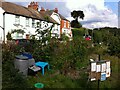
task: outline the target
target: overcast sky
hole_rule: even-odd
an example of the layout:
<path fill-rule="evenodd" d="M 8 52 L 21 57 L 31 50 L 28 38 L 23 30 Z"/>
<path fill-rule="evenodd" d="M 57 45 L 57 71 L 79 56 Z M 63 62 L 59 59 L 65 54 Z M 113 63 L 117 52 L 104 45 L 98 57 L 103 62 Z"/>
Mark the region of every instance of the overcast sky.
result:
<path fill-rule="evenodd" d="M 7 1 L 15 3 L 21 5 L 26 6 L 32 1 L 38 1 L 39 3 L 39 8 L 44 7 L 46 9 L 51 9 L 58 8 L 60 14 L 61 14 L 65 17 L 71 21 L 72 19 L 73 21 L 73 19 L 70 14 L 71 11 L 76 10 L 82 10 L 84 12 L 85 16 L 84 20 L 79 19 L 80 22 L 82 23 L 83 27 L 90 28 L 108 27 L 117 27 L 118 25 L 118 1 L 120 0 L 5 0 Z"/>

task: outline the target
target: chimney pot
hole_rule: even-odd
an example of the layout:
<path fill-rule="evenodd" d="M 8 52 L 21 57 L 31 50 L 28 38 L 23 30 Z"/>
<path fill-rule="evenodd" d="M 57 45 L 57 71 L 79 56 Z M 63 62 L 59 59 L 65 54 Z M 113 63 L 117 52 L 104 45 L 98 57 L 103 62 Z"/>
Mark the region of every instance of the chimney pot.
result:
<path fill-rule="evenodd" d="M 38 3 L 39 2 L 34 3 L 36 2 L 31 2 L 29 6 L 28 4 L 28 8 L 31 8 L 35 10 L 38 10 L 38 6 L 39 8 Z"/>
<path fill-rule="evenodd" d="M 58 13 L 58 8 L 55 8 L 54 12 L 57 13 Z"/>
<path fill-rule="evenodd" d="M 40 12 L 44 12 L 45 10 L 42 6 Z"/>

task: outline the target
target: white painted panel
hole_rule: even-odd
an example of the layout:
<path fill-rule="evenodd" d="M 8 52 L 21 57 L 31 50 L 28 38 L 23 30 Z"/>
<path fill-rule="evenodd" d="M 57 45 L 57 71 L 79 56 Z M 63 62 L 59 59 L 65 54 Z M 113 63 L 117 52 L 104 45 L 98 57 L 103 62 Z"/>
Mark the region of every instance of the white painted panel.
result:
<path fill-rule="evenodd" d="M 97 65 L 96 72 L 101 72 L 101 65 Z"/>
<path fill-rule="evenodd" d="M 109 69 L 110 67 L 110 61 L 107 61 L 106 64 L 106 68 Z"/>
<path fill-rule="evenodd" d="M 101 72 L 105 72 L 106 70 L 106 63 L 102 63 L 104 64 L 101 64 Z"/>
<path fill-rule="evenodd" d="M 92 72 L 96 71 L 96 62 L 92 63 L 91 64 L 91 70 Z"/>
<path fill-rule="evenodd" d="M 106 77 L 110 77 L 111 72 L 111 68 L 107 68 L 109 69 L 106 69 Z"/>

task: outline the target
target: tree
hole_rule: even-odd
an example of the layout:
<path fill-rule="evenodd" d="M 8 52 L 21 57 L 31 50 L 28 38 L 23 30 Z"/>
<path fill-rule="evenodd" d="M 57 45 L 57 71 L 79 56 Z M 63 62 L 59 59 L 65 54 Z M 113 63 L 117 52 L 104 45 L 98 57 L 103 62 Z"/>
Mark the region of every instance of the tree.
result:
<path fill-rule="evenodd" d="M 83 11 L 80 10 L 78 11 L 73 10 L 75 11 L 71 12 L 71 16 L 77 21 L 78 21 L 78 18 L 84 19 L 84 15 Z"/>
<path fill-rule="evenodd" d="M 82 27 L 82 25 L 78 22 L 78 18 L 84 19 L 84 15 L 83 11 L 80 10 L 78 11 L 73 10 L 75 11 L 71 12 L 71 15 L 75 20 L 72 21 L 71 24 L 72 27 L 77 28 Z"/>
<path fill-rule="evenodd" d="M 42 30 L 40 28 L 36 30 L 36 33 L 38 34 L 36 34 L 39 38 L 41 45 L 46 45 L 50 40 L 51 36 L 51 32 L 55 24 L 51 25 L 48 29 Z"/>
<path fill-rule="evenodd" d="M 6 37 L 7 37 L 7 40 L 12 40 L 11 33 L 9 31 Z"/>
<path fill-rule="evenodd" d="M 71 22 L 71 27 L 78 28 L 82 27 L 81 23 L 77 22 L 79 21 L 74 20 L 72 21 Z"/>

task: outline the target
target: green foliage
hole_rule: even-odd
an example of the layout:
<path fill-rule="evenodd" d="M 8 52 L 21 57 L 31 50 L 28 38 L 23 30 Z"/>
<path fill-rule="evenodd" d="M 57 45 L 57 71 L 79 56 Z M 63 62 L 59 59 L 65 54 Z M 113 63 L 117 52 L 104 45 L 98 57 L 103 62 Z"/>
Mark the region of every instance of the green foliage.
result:
<path fill-rule="evenodd" d="M 69 40 L 69 37 L 64 34 L 62 34 L 61 37 L 61 41 L 65 41 L 64 42 Z"/>
<path fill-rule="evenodd" d="M 66 71 L 69 71 L 69 69 L 76 69 L 81 68 L 81 66 L 82 62 L 86 62 L 87 54 L 87 52 L 86 47 L 85 47 L 81 45 L 81 41 L 79 40 L 75 41 L 63 43 L 59 42 L 60 41 L 56 42 L 53 42 L 53 41 L 49 44 L 49 48 L 47 48 L 51 50 L 49 51 L 52 51 L 50 57 L 51 55 L 51 58 L 49 62 L 50 62 L 52 68 L 55 69 L 57 68 L 62 71 L 62 73 L 66 74 Z M 65 47 L 67 48 L 64 48 Z"/>
<path fill-rule="evenodd" d="M 14 56 L 15 58 L 15 53 L 13 52 L 12 51 L 10 47 L 6 45 L 3 45 L 3 50 L 2 55 L 3 53 L 2 67 L 2 85 L 3 89 L 14 88 L 27 88 L 28 86 L 26 78 L 24 78 L 22 74 L 18 73 L 18 72 L 14 67 L 14 58 L 15 60 Z"/>
<path fill-rule="evenodd" d="M 115 55 L 119 57 L 120 57 L 120 38 L 118 37 L 113 36 L 110 41 L 108 48 L 110 51 L 109 50 L 110 55 Z"/>
<path fill-rule="evenodd" d="M 102 37 L 102 33 L 99 31 L 94 31 L 93 34 L 93 39 L 94 43 L 99 43 L 97 44 L 101 43 L 103 38 Z"/>
<path fill-rule="evenodd" d="M 49 16 L 46 16 L 44 17 L 46 21 L 50 21 L 50 20 Z"/>
<path fill-rule="evenodd" d="M 72 20 L 74 21 L 71 21 L 71 27 L 76 28 L 78 28 L 82 27 L 81 23 L 76 20 Z"/>
<path fill-rule="evenodd" d="M 32 40 L 35 40 L 35 35 L 32 35 L 30 36 Z"/>
<path fill-rule="evenodd" d="M 12 40 L 11 33 L 9 31 L 6 37 L 7 37 L 7 40 Z"/>
<path fill-rule="evenodd" d="M 115 28 L 102 28 L 98 29 L 94 29 L 92 33 L 93 33 L 93 41 L 94 43 L 98 43 L 98 44 L 102 42 L 105 46 L 106 45 L 107 48 L 108 46 L 108 51 L 110 55 L 115 55 L 119 57 L 120 55 L 120 50 L 119 46 L 120 48 L 119 44 L 120 45 L 119 41 L 120 43 L 119 33 L 119 29 Z M 102 49 L 100 48 L 104 48 L 100 46 L 102 45 L 98 45 L 97 44 L 98 48 L 96 48 L 96 51 L 100 53 L 98 54 L 103 53 Z"/>
<path fill-rule="evenodd" d="M 31 52 L 36 61 L 45 61 L 49 58 L 49 54 L 50 52 L 46 49 L 48 44 L 49 44 L 49 43 L 51 39 L 51 31 L 54 26 L 54 23 L 51 27 L 45 30 L 37 29 L 36 32 L 38 37 L 39 35 L 39 40 L 34 40 L 34 42 L 35 43 L 31 44 L 33 48 L 32 48 Z"/>
<path fill-rule="evenodd" d="M 78 29 L 77 27 L 76 29 L 72 29 L 73 38 L 82 38 L 83 37 L 85 33 L 85 29 L 84 28 L 80 28 Z"/>
<path fill-rule="evenodd" d="M 22 46 L 14 45 L 10 46 L 10 45 L 3 46 L 3 62 L 2 60 L 3 66 L 3 88 L 18 88 L 22 87 L 25 88 L 27 87 L 34 88 L 34 84 L 37 82 L 40 82 L 44 84 L 46 89 L 47 88 L 77 88 L 86 89 L 88 88 L 93 89 L 97 88 L 97 84 L 96 80 L 95 82 L 88 81 L 89 61 L 91 57 L 95 59 L 96 59 L 97 55 L 97 54 L 101 54 L 101 59 L 106 60 L 111 60 L 111 66 L 112 70 L 111 77 L 106 80 L 107 81 L 101 82 L 100 83 L 100 88 L 106 89 L 119 87 L 116 81 L 120 79 L 116 76 L 118 76 L 120 72 L 118 71 L 120 62 L 119 64 L 120 48 L 120 40 L 119 35 L 115 32 L 119 32 L 117 31 L 111 31 L 110 28 L 105 29 L 103 28 L 99 30 L 93 30 L 93 32 L 87 32 L 91 33 L 91 37 L 93 33 L 94 35 L 94 40 L 95 43 L 93 43 L 93 41 L 86 41 L 83 37 L 85 33 L 85 29 L 84 28 L 81 28 L 77 29 L 73 29 L 73 40 L 71 41 L 65 39 L 67 38 L 63 36 L 62 42 L 55 38 L 49 38 L 49 42 L 45 45 L 44 45 L 40 42 L 44 42 L 48 39 L 44 36 L 45 31 L 43 34 L 44 41 L 40 40 L 37 40 L 33 39 L 33 40 L 27 47 L 23 48 Z M 43 76 L 42 77 L 41 72 L 37 73 L 38 77 L 35 78 L 31 76 L 27 76 L 27 80 L 14 68 L 13 61 L 16 54 L 19 54 L 25 51 L 26 51 L 32 54 L 34 59 L 37 61 L 47 61 L 50 65 L 50 69 L 48 72 L 45 67 L 45 75 Z M 100 45 L 101 44 L 95 44 L 100 42 L 104 42 Z M 110 55 L 105 51 L 109 51 Z M 91 46 L 94 44 L 94 48 Z M 109 56 L 111 55 L 117 55 L 115 56 Z"/>
<path fill-rule="evenodd" d="M 11 34 L 15 33 L 19 33 L 24 34 L 26 32 L 24 30 L 20 29 L 15 29 L 11 31 Z"/>
<path fill-rule="evenodd" d="M 37 29 L 36 32 L 38 34 L 36 34 L 39 38 L 39 40 L 42 46 L 48 45 L 46 44 L 50 41 L 51 35 L 51 31 L 54 26 L 54 23 L 52 26 L 45 30 Z"/>

